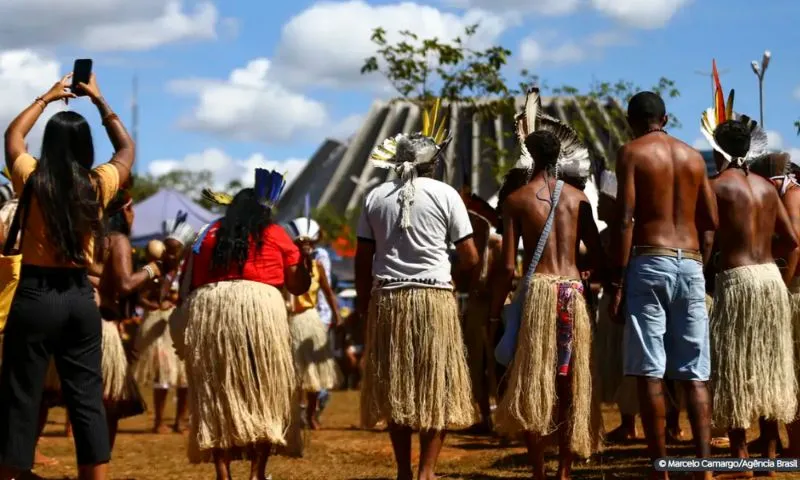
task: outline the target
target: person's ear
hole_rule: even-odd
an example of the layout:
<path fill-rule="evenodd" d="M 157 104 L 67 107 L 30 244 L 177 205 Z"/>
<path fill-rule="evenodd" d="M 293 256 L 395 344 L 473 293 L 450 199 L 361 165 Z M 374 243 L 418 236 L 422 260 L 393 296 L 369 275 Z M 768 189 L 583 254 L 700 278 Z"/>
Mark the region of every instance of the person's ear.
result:
<path fill-rule="evenodd" d="M 669 117 L 668 115 L 664 115 L 664 116 L 662 119 L 661 126 L 662 128 L 666 126 L 668 123 Z"/>

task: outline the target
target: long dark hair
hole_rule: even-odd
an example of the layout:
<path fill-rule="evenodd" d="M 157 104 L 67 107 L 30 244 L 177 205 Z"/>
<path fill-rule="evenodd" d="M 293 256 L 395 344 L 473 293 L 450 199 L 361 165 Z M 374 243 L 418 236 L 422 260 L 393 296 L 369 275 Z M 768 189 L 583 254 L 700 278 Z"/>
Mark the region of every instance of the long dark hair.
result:
<path fill-rule="evenodd" d="M 269 226 L 272 222 L 270 210 L 260 204 L 253 188 L 248 188 L 239 192 L 227 208 L 225 216 L 220 220 L 219 228 L 216 233 L 216 242 L 214 246 L 212 258 L 212 270 L 227 269 L 234 261 L 237 265 L 241 274 L 249 255 L 250 239 L 254 241 L 257 253 L 263 246 L 263 230 Z"/>
<path fill-rule="evenodd" d="M 76 112 L 64 111 L 56 114 L 46 123 L 38 166 L 29 179 L 56 255 L 61 261 L 85 264 L 87 259 L 83 249 L 89 234 L 97 239 L 103 236 L 103 226 L 101 220 L 99 193 L 96 188 L 91 169 L 94 162 L 94 151 L 90 127 L 85 118 Z"/>

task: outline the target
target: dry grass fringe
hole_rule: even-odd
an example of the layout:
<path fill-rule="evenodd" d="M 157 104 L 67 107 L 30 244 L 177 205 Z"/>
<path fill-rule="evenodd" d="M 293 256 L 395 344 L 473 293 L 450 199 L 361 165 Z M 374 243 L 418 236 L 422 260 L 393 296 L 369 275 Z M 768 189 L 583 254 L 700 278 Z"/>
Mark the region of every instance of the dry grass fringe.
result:
<path fill-rule="evenodd" d="M 140 356 L 134 366 L 134 376 L 140 385 L 167 385 L 180 388 L 186 387 L 187 381 L 185 367 L 182 361 L 178 358 L 169 327 L 169 321 L 176 309 L 156 310 L 147 312 L 136 338 L 135 347 Z"/>
<path fill-rule="evenodd" d="M 370 302 L 365 354 L 366 363 L 361 392 L 361 422 L 364 427 L 369 428 L 384 420 L 422 430 L 441 430 L 471 426 L 477 417 L 472 398 L 470 380 L 456 300 L 451 290 L 418 287 L 375 291 Z"/>
<path fill-rule="evenodd" d="M 524 307 L 516 352 L 508 374 L 508 387 L 497 411 L 497 423 L 500 430 L 506 432 L 528 431 L 543 435 L 551 434 L 557 427 L 557 398 L 556 387 L 557 365 L 557 300 L 558 283 L 568 280 L 561 277 L 536 274 L 530 285 Z M 591 325 L 584 296 L 576 293 L 573 297 L 574 324 L 573 331 L 573 349 L 570 370 L 572 378 L 572 409 L 568 426 L 571 450 L 580 457 L 588 457 L 599 448 L 601 427 L 598 392 L 593 393 L 593 384 L 591 364 Z"/>
<path fill-rule="evenodd" d="M 104 398 L 108 400 L 117 401 L 125 399 L 126 389 L 126 378 L 128 366 L 128 362 L 120 334 L 116 323 L 112 321 L 102 321 L 102 371 Z"/>
<path fill-rule="evenodd" d="M 735 268 L 717 274 L 713 314 L 711 320 L 713 411 L 714 426 L 720 428 L 749 428 L 752 420 L 760 416 L 782 422 L 789 422 L 794 418 L 797 407 L 797 382 L 795 371 L 792 337 L 786 334 L 791 327 L 791 310 L 788 293 L 777 268 L 773 263 Z"/>
<path fill-rule="evenodd" d="M 285 443 L 284 436 L 290 420 L 295 380 L 290 334 L 284 300 L 280 291 L 271 286 L 256 282 L 237 280 L 206 285 L 192 292 L 184 306 L 187 317 L 185 336 L 186 367 L 189 378 L 189 403 L 191 415 L 189 459 L 194 463 L 210 460 L 210 449 L 234 451 L 253 444 L 267 442 L 280 445 Z"/>
<path fill-rule="evenodd" d="M 318 392 L 324 389 L 333 389 L 340 383 L 341 375 L 336 364 L 332 348 L 329 342 L 326 327 L 322 322 L 318 312 L 314 307 L 299 314 L 291 315 L 289 321 L 292 340 L 292 345 L 298 384 L 301 389 L 306 392 Z"/>
<path fill-rule="evenodd" d="M 800 277 L 796 277 L 791 281 L 789 289 L 790 303 L 792 311 L 792 325 L 795 369 L 796 377 L 798 380 L 798 395 L 800 395 Z M 797 408 L 800 409 L 800 401 Z M 799 415 L 796 413 L 795 418 Z"/>

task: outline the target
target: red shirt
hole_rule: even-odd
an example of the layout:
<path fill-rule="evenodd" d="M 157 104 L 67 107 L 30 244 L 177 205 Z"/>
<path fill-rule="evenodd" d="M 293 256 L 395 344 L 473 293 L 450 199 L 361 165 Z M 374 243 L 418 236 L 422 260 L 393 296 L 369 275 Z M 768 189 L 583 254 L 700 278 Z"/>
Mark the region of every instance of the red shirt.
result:
<path fill-rule="evenodd" d="M 274 286 L 279 288 L 284 285 L 284 267 L 297 265 L 300 261 L 300 251 L 283 228 L 275 224 L 269 226 L 262 232 L 263 244 L 260 252 L 256 251 L 255 243 L 251 238 L 248 253 L 248 258 L 240 274 L 238 263 L 232 263 L 226 271 L 212 269 L 213 250 L 216 243 L 219 222 L 215 222 L 209 229 L 201 244 L 200 252 L 195 255 L 192 276 L 192 290 L 206 284 L 229 280 L 250 280 Z"/>

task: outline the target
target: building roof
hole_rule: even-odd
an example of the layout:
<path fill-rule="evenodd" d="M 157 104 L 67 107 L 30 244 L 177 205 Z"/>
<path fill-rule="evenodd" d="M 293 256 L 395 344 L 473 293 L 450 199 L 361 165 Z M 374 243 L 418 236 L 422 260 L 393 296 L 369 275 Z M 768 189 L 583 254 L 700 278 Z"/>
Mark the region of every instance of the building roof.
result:
<path fill-rule="evenodd" d="M 411 133 L 421 130 L 422 112 L 416 104 L 403 100 L 374 102 L 361 127 L 348 143 L 333 148 L 327 140 L 277 205 L 279 220 L 301 214 L 306 193 L 311 193 L 311 208 L 327 205 L 342 214 L 359 206 L 364 194 L 377 184 L 390 180 L 395 176 L 394 172 L 372 168 L 368 161 L 372 149 L 384 140 L 399 133 Z M 475 106 L 466 102 L 442 106 L 450 112 L 450 132 L 453 137 L 445 155 L 444 180 L 458 189 L 467 178 L 473 192 L 488 200 L 500 188 L 497 176 L 495 145 L 511 151 L 514 162 L 519 151 L 512 115 L 489 118 L 476 112 Z M 603 169 L 617 148 L 627 140 L 627 129 L 624 123 L 624 114 L 617 103 L 613 101 L 603 105 L 595 101 L 579 103 L 574 97 L 543 97 L 542 102 L 545 113 L 573 125 L 590 139 L 588 147 L 592 155 L 595 170 Z M 517 112 L 524 108 L 525 96 L 515 98 Z"/>

